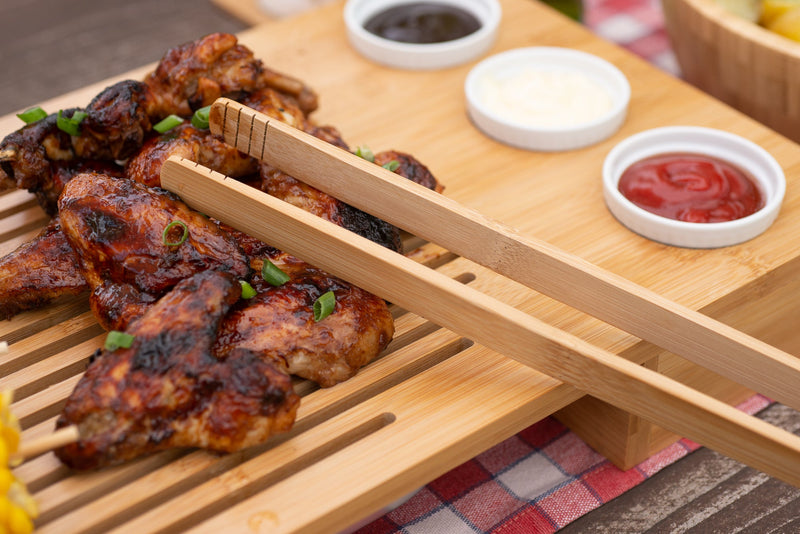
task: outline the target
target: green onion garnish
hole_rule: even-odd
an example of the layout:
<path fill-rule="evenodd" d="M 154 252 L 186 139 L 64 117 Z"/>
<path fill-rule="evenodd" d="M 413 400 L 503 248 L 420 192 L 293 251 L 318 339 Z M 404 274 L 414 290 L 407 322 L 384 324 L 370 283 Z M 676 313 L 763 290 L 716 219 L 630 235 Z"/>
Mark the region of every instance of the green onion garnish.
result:
<path fill-rule="evenodd" d="M 173 114 L 168 116 L 153 126 L 154 130 L 162 134 L 183 123 L 183 118 Z"/>
<path fill-rule="evenodd" d="M 268 259 L 264 259 L 261 273 L 264 280 L 270 284 L 276 287 L 280 286 L 289 281 L 290 277 L 283 271 Z"/>
<path fill-rule="evenodd" d="M 21 113 L 17 114 L 18 119 L 19 118 L 27 124 L 30 124 L 38 121 L 46 117 L 47 114 L 42 108 L 37 106 L 29 109 Z"/>
<path fill-rule="evenodd" d="M 206 106 L 197 110 L 196 110 L 191 119 L 191 123 L 195 128 L 202 129 L 209 129 L 209 118 L 210 106 Z"/>
<path fill-rule="evenodd" d="M 335 295 L 333 291 L 328 291 L 320 296 L 313 304 L 314 318 L 315 322 L 319 322 L 331 314 L 334 310 L 336 303 Z"/>
<path fill-rule="evenodd" d="M 177 221 L 173 221 L 166 226 L 162 234 L 162 241 L 164 245 L 169 246 L 178 246 L 184 243 L 188 237 L 189 231 L 187 226 L 184 222 L 175 220 Z M 178 241 L 169 241 L 168 235 L 171 229 L 177 226 L 182 226 L 182 235 Z"/>
<path fill-rule="evenodd" d="M 257 291 L 252 287 L 252 285 L 245 281 L 240 280 L 241 290 L 241 298 L 246 299 L 251 299 L 257 295 Z"/>
<path fill-rule="evenodd" d="M 109 351 L 114 351 L 120 348 L 130 348 L 134 339 L 134 336 L 120 331 L 113 330 L 108 332 L 104 345 L 104 348 Z"/>
<path fill-rule="evenodd" d="M 374 162 L 374 154 L 370 148 L 366 146 L 358 146 L 354 154 L 360 157 L 371 162 Z"/>
<path fill-rule="evenodd" d="M 72 116 L 73 117 L 68 118 L 63 115 L 63 110 L 59 110 L 57 116 L 57 127 L 69 135 L 76 136 L 80 135 L 80 124 L 82 121 L 88 114 L 82 111 L 75 111 Z"/>
<path fill-rule="evenodd" d="M 384 168 L 392 172 L 393 172 L 398 169 L 400 165 L 398 161 L 396 160 L 391 160 L 383 165 L 383 169 Z"/>

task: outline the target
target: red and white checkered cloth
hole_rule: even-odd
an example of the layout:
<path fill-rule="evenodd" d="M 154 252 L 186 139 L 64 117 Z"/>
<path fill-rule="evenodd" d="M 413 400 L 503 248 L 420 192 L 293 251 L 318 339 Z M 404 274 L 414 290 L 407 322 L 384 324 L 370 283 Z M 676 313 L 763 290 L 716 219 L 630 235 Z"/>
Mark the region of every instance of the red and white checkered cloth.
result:
<path fill-rule="evenodd" d="M 584 0 L 584 23 L 598 36 L 618 44 L 663 70 L 675 75 L 679 75 L 679 67 L 670 46 L 670 42 L 664 27 L 664 19 L 660 0 Z"/>
<path fill-rule="evenodd" d="M 629 470 L 623 472 L 590 448 L 579 438 L 552 417 L 548 417 L 459 466 L 425 486 L 402 505 L 357 531 L 356 534 L 472 534 L 486 532 L 497 534 L 545 534 L 553 532 L 620 495 L 699 447 L 696 442 L 683 438 Z M 737 407 L 752 415 L 766 407 L 772 402 L 759 394 Z"/>
<path fill-rule="evenodd" d="M 621 471 L 552 417 L 548 417 L 431 482 L 394 510 L 358 530 L 356 534 L 450 534 L 491 532 L 496 534 L 551 533 L 634 487 L 660 470 L 697 449 L 699 445 L 687 439 L 680 440 L 630 470 Z M 584 0 L 584 24 L 602 38 L 615 42 L 660 68 L 677 76 L 679 69 L 664 28 L 660 0 Z M 768 406 L 771 400 L 757 394 L 738 408 L 752 415 Z"/>

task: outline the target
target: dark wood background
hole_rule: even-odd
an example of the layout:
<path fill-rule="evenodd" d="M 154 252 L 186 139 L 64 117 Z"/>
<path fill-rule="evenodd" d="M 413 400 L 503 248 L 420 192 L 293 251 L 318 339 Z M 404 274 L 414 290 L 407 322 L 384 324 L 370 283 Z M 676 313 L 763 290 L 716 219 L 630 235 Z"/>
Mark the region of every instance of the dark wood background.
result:
<path fill-rule="evenodd" d="M 4 70 L 0 78 L 0 115 L 14 112 L 40 101 L 158 60 L 168 48 L 215 31 L 237 32 L 248 26 L 209 1 L 197 0 L 4 0 L 0 23 L 0 56 Z M 665 469 L 633 490 L 574 522 L 561 531 L 569 534 L 592 533 L 772 533 L 800 534 L 800 491 L 707 449 L 701 449 Z M 800 433 L 800 414 L 775 404 L 759 416 L 796 433 Z M 79 107 L 89 102 L 75 102 Z"/>

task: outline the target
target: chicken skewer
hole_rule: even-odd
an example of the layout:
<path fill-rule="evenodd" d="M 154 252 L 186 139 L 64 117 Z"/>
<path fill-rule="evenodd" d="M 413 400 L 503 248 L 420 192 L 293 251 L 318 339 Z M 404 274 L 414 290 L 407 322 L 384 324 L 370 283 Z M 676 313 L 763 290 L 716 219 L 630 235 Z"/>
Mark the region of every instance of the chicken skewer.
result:
<path fill-rule="evenodd" d="M 225 452 L 232 452 L 265 441 L 270 435 L 291 429 L 299 401 L 288 375 L 271 362 L 244 348 L 236 348 L 221 358 L 212 354 L 212 347 L 222 318 L 241 297 L 241 289 L 234 276 L 218 271 L 205 271 L 184 280 L 127 329 L 125 346 L 107 348 L 98 354 L 76 387 L 58 421 L 56 432 L 25 444 L 16 455 L 20 460 L 53 449 L 62 461 L 75 469 L 90 469 L 117 463 L 144 454 L 172 447 L 198 447 Z"/>
<path fill-rule="evenodd" d="M 241 298 L 241 288 L 235 277 L 220 271 L 206 271 L 183 280 L 126 330 L 131 344 L 113 351 L 105 350 L 81 378 L 57 422 L 57 428 L 78 424 L 81 440 L 56 450 L 56 455 L 68 466 L 79 469 L 90 469 L 117 463 L 148 453 L 173 447 L 198 447 L 225 452 L 232 452 L 265 441 L 270 435 L 291 429 L 300 398 L 293 390 L 290 377 L 269 361 L 246 349 L 236 349 L 222 358 L 214 356 L 211 350 L 220 322 L 232 305 Z"/>
<path fill-rule="evenodd" d="M 167 316 L 150 319 L 160 309 L 176 315 L 181 305 L 173 294 L 189 280 L 216 272 L 234 281 L 249 280 L 257 295 L 228 303 L 218 317 L 203 356 L 195 357 L 206 367 L 217 361 L 242 362 L 246 355 L 249 369 L 271 368 L 271 381 L 290 387 L 289 373 L 308 378 L 327 388 L 348 378 L 385 348 L 393 334 L 393 319 L 384 301 L 247 236 L 222 229 L 212 221 L 189 210 L 171 194 L 128 180 L 86 172 L 68 181 L 58 203 L 63 233 L 78 256 L 82 272 L 92 290 L 91 305 L 104 327 L 134 334 L 144 320 L 165 334 L 176 329 Z M 142 445 L 220 447 L 201 433 L 182 440 L 165 440 L 161 430 L 151 425 L 133 432 L 120 432 L 118 437 L 89 446 L 100 438 L 102 426 L 88 421 L 80 428 L 77 445 L 60 447 L 59 458 L 74 468 L 89 469 L 158 449 Z M 104 353 L 93 362 L 69 400 L 62 425 L 83 421 L 97 410 L 87 399 L 97 399 L 115 378 L 125 375 L 124 366 L 106 367 L 112 356 Z M 147 363 L 135 368 L 153 369 L 148 378 L 121 385 L 111 399 L 135 395 L 139 383 L 160 391 L 166 382 L 186 382 L 163 375 L 157 360 L 134 352 L 129 358 Z M 336 312 L 324 321 L 317 321 L 312 311 L 315 300 L 327 292 L 335 296 Z M 261 274 L 268 259 L 287 275 L 288 281 L 275 288 L 263 274 L 251 276 L 253 266 Z M 152 420 L 176 420 L 156 404 L 145 403 Z M 284 417 L 274 430 L 290 428 L 293 415 Z M 267 439 L 268 431 L 236 446 L 244 446 Z M 194 334 L 182 333 L 180 339 L 192 339 L 192 346 L 202 345 Z M 125 406 L 112 405 L 107 413 L 126 414 Z M 205 311 L 193 314 L 205 324 L 212 315 Z M 255 425 L 251 421 L 231 425 L 230 431 Z M 171 224 L 179 221 L 177 236 L 168 231 Z M 145 440 L 135 437 L 147 433 L 162 436 Z M 192 389 L 187 398 L 202 394 Z M 114 417 L 95 416 L 104 422 Z M 228 383 L 234 378 L 224 378 L 219 383 Z M 192 421 L 202 416 L 193 411 Z M 231 283 L 241 294 L 240 284 Z M 182 353 L 179 362 L 189 357 Z M 163 349 L 165 340 L 156 344 Z M 196 375 L 194 368 L 187 375 Z"/>

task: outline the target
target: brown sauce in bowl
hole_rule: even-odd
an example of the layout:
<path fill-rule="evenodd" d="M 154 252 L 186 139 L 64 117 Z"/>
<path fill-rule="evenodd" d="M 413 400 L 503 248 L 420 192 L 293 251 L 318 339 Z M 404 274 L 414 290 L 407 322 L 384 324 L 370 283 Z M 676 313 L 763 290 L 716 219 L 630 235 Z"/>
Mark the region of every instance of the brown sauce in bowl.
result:
<path fill-rule="evenodd" d="M 422 44 L 445 42 L 461 38 L 477 31 L 482 25 L 475 15 L 464 9 L 449 4 L 430 2 L 401 4 L 387 8 L 373 16 L 363 25 L 366 30 L 383 38 L 399 42 Z"/>

